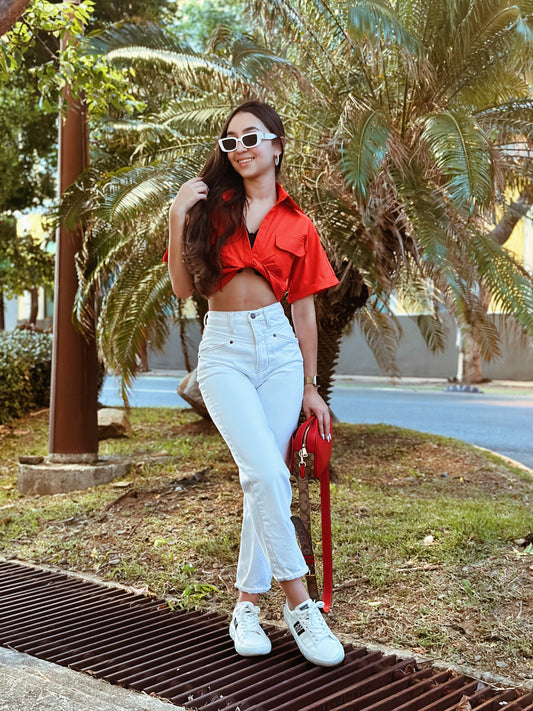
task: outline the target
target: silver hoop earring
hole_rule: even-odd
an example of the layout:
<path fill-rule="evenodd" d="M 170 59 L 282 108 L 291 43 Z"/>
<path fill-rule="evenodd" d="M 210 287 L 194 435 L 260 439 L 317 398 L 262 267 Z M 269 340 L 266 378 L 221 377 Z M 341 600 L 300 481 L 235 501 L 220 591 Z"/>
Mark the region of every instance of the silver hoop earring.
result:
<path fill-rule="evenodd" d="M 275 158 L 275 166 L 277 167 L 279 164 L 280 159 L 279 155 L 276 155 Z"/>

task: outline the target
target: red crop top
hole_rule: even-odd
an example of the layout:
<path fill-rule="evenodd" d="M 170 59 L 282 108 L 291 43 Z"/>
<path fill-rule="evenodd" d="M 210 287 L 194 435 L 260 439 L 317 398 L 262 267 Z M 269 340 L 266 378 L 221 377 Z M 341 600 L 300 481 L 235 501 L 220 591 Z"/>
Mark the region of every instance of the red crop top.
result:
<path fill-rule="evenodd" d="M 240 229 L 227 239 L 221 249 L 222 275 L 216 287 L 218 292 L 242 269 L 249 268 L 254 270 L 268 281 L 279 302 L 288 290 L 288 299 L 290 303 L 334 286 L 339 283 L 330 264 L 313 223 L 292 199 L 281 185 L 277 184 L 277 201 L 264 218 L 260 226 L 252 248 L 245 227 Z M 163 259 L 167 261 L 168 249 Z"/>

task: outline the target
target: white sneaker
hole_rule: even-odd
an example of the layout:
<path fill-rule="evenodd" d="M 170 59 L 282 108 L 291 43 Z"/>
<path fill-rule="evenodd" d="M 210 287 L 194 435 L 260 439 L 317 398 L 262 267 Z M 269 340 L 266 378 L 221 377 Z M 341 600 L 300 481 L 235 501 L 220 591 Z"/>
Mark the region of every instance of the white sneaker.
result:
<path fill-rule="evenodd" d="M 296 607 L 292 612 L 285 603 L 284 612 L 284 618 L 302 654 L 308 661 L 321 666 L 335 666 L 344 660 L 344 649 L 339 641 L 328 628 L 320 609 L 324 606 L 323 602 L 314 603 L 310 598 Z"/>
<path fill-rule="evenodd" d="M 229 629 L 230 635 L 234 642 L 235 649 L 239 655 L 244 656 L 267 655 L 271 650 L 271 643 L 259 623 L 258 615 L 260 611 L 259 607 L 253 605 L 253 603 L 246 601 L 237 604 L 234 609 Z"/>

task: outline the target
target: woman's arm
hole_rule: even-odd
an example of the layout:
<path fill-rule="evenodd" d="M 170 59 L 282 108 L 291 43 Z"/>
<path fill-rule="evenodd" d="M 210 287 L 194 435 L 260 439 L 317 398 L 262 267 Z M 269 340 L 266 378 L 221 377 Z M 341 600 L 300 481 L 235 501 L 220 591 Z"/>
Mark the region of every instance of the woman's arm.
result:
<path fill-rule="evenodd" d="M 295 333 L 298 339 L 304 362 L 304 377 L 317 375 L 317 356 L 318 338 L 314 299 L 312 295 L 293 302 L 291 306 L 291 312 Z M 314 413 L 317 418 L 319 431 L 322 437 L 329 436 L 330 430 L 330 416 L 328 406 L 319 394 L 316 386 L 311 384 L 305 385 L 302 405 L 306 419 Z"/>
<path fill-rule="evenodd" d="M 207 199 L 208 188 L 201 178 L 194 178 L 183 184 L 177 194 L 170 208 L 169 215 L 169 236 L 168 259 L 168 269 L 174 293 L 180 298 L 185 298 L 193 294 L 193 281 L 183 259 L 185 226 L 187 213 L 198 201 Z"/>

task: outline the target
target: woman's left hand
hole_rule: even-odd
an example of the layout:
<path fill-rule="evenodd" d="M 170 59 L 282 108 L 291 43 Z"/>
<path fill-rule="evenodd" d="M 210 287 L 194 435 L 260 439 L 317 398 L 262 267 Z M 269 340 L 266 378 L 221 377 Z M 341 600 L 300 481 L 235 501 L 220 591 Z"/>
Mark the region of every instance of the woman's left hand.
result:
<path fill-rule="evenodd" d="M 308 418 L 313 414 L 317 417 L 317 421 L 319 432 L 323 439 L 331 438 L 331 429 L 329 408 L 326 403 L 320 395 L 314 385 L 305 385 L 302 406 L 306 418 Z"/>

